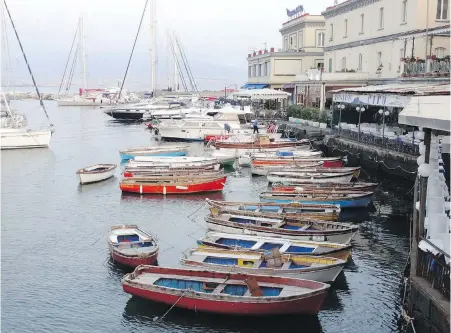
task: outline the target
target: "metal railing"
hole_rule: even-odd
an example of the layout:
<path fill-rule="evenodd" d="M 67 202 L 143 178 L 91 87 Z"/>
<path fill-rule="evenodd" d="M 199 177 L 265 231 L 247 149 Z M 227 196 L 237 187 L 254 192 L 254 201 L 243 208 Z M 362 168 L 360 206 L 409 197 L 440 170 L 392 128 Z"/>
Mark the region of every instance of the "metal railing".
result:
<path fill-rule="evenodd" d="M 450 63 L 449 59 L 443 60 L 435 59 L 437 60 L 429 60 L 428 63 L 424 62 L 407 62 L 404 64 L 402 76 L 406 77 L 417 76 L 449 76 L 450 70 Z"/>
<path fill-rule="evenodd" d="M 419 156 L 419 146 L 394 139 L 392 139 L 385 137 L 384 138 L 368 133 L 360 132 L 360 137 L 357 131 L 352 131 L 348 129 L 340 129 L 334 128 L 333 133 L 341 137 L 366 144 L 382 148 L 415 156 Z"/>
<path fill-rule="evenodd" d="M 445 262 L 445 257 L 449 257 L 447 254 L 426 239 L 422 240 L 426 242 L 433 247 L 439 252 L 439 255 L 435 255 L 430 252 L 425 252 L 418 248 L 418 257 L 417 276 L 423 277 L 430 283 L 432 287 L 440 292 L 444 296 L 449 300 L 450 298 L 450 266 Z"/>

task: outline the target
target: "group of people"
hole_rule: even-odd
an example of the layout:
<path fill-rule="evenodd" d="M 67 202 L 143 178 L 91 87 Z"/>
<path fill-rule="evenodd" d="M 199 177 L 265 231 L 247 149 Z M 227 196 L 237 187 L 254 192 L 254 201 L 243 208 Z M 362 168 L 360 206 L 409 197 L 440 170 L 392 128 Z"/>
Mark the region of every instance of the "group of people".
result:
<path fill-rule="evenodd" d="M 270 121 L 268 124 L 267 129 L 267 133 L 271 133 L 275 132 L 277 128 L 276 126 L 276 122 L 274 121 Z M 259 133 L 258 123 L 258 119 L 255 119 L 253 122 L 253 134 Z M 230 125 L 226 123 L 224 125 L 224 130 L 229 134 L 232 130 Z"/>

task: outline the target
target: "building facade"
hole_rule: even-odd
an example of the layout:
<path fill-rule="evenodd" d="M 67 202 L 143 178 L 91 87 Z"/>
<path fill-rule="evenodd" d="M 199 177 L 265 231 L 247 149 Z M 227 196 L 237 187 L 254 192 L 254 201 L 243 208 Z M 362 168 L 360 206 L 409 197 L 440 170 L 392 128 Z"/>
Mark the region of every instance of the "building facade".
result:
<path fill-rule="evenodd" d="M 320 101 L 320 108 L 324 109 L 326 100 L 332 97 L 328 91 L 340 88 L 390 83 L 398 81 L 405 82 L 433 82 L 449 80 L 450 27 L 449 22 L 449 0 L 349 0 L 329 8 L 322 13 L 325 19 L 326 28 L 324 52 L 324 69 L 322 73 L 304 73 L 296 76 L 296 101 L 304 101 L 307 90 L 310 96 L 307 101 Z"/>
<path fill-rule="evenodd" d="M 294 92 L 294 83 L 296 75 L 303 73 L 309 69 L 314 68 L 323 68 L 324 62 L 322 47 L 323 48 L 325 41 L 325 24 L 323 16 L 319 15 L 310 15 L 307 13 L 296 17 L 284 23 L 280 30 L 282 41 L 282 47 L 276 51 L 274 48 L 267 50 L 261 50 L 248 54 L 248 80 L 244 88 L 248 89 L 268 87 L 275 89 L 283 89 L 289 92 Z"/>

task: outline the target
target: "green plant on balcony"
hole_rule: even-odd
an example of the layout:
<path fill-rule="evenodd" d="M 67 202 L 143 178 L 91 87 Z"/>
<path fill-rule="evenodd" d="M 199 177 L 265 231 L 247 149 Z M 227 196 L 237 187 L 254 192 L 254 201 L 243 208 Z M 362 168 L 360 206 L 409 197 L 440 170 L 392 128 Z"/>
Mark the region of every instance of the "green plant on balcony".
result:
<path fill-rule="evenodd" d="M 314 108 L 302 107 L 298 105 L 292 105 L 288 108 L 287 112 L 289 117 L 299 118 L 300 119 L 319 122 L 326 122 L 327 117 L 325 112 L 321 112 L 319 108 Z"/>

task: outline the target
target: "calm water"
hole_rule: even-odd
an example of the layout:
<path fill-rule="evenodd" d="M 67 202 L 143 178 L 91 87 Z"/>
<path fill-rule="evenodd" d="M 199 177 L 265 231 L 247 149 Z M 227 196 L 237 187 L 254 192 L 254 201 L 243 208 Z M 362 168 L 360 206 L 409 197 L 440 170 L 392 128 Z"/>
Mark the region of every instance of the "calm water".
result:
<path fill-rule="evenodd" d="M 252 319 L 240 319 L 193 313 L 174 308 L 162 321 L 153 322 L 153 317 L 162 315 L 169 307 L 130 297 L 122 291 L 120 280 L 125 272 L 111 264 L 108 258 L 106 232 L 112 224 L 135 223 L 156 235 L 161 242 L 160 265 L 177 265 L 182 252 L 195 245 L 196 239 L 205 233 L 203 218 L 207 211 L 203 195 L 173 197 L 121 195 L 118 185 L 120 172 L 116 172 L 116 177 L 99 184 L 80 186 L 75 171 L 79 168 L 98 163 L 119 163 L 118 150 L 122 148 L 154 144 L 150 134 L 142 124 L 124 125 L 114 123 L 99 109 L 69 107 L 58 108 L 54 102 L 47 102 L 48 111 L 56 129 L 50 149 L 1 151 L 2 277 L 2 332 L 277 332 L 389 332 L 398 331 L 397 321 L 401 299 L 401 276 L 407 256 L 409 231 L 407 217 L 412 203 L 406 195 L 412 184 L 393 185 L 393 181 L 384 180 L 374 199 L 374 208 L 347 214 L 345 220 L 361 224 L 360 232 L 355 238 L 352 259 L 331 289 L 323 309 L 317 317 L 287 317 Z M 264 178 L 251 178 L 244 169 L 242 176 L 230 176 L 223 194 L 209 194 L 209 198 L 235 200 L 258 200 L 258 194 L 267 187 Z M 36 101 L 24 101 L 13 104 L 28 116 L 30 127 L 39 128 L 45 118 Z M 201 154 L 204 146 L 192 143 L 192 153 Z"/>

